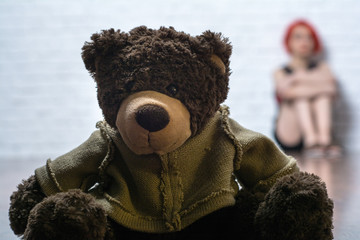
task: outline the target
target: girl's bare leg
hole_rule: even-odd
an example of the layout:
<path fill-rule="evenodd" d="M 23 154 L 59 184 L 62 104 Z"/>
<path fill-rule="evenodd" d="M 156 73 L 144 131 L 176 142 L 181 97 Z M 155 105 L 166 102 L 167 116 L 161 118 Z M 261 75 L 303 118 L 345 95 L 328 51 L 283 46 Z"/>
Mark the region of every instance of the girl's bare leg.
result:
<path fill-rule="evenodd" d="M 325 95 L 321 95 L 312 101 L 312 106 L 314 115 L 314 119 L 316 126 L 318 137 L 318 143 L 323 146 L 327 146 L 331 144 L 332 142 L 331 132 L 332 126 L 332 109 L 331 104 L 332 100 L 330 96 Z"/>
<path fill-rule="evenodd" d="M 296 115 L 299 121 L 299 124 L 302 131 L 305 145 L 305 147 L 310 147 L 314 146 L 318 144 L 318 139 L 316 130 L 313 118 L 313 111 L 311 102 L 307 99 L 299 99 L 294 101 L 294 106 L 296 110 Z"/>
<path fill-rule="evenodd" d="M 276 134 L 279 140 L 285 145 L 290 146 L 294 146 L 298 144 L 302 141 L 302 135 L 301 131 L 297 117 L 297 114 L 293 104 L 285 102 L 281 104 L 281 105 L 277 121 L 276 132 Z"/>

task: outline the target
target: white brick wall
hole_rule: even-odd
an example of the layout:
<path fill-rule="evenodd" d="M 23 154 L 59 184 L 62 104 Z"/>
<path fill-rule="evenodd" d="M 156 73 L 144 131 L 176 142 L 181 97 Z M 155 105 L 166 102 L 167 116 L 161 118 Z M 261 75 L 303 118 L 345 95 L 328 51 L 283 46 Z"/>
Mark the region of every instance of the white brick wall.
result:
<path fill-rule="evenodd" d="M 336 123 L 341 132 L 336 134 L 349 149 L 360 150 L 360 145 L 356 143 L 360 135 L 359 119 L 360 85 L 360 26 L 360 0 L 229 0 L 225 1 L 211 0 L 172 1 L 168 0 L 144 1 L 137 0 L 127 1 L 84 1 L 62 1 L 0 0 L 0 160 L 7 157 L 24 158 L 35 157 L 40 158 L 55 157 L 72 149 L 85 140 L 94 129 L 95 122 L 101 119 L 101 113 L 97 105 L 95 84 L 84 68 L 80 55 L 80 50 L 83 44 L 95 32 L 112 27 L 127 31 L 142 24 L 153 28 L 172 25 L 177 29 L 196 35 L 207 29 L 220 32 L 229 37 L 234 47 L 231 66 L 232 70 L 230 94 L 226 102 L 232 109 L 232 117 L 243 125 L 272 137 L 272 126 L 276 108 L 273 96 L 272 73 L 274 69 L 284 63 L 287 57 L 282 48 L 281 42 L 284 29 L 291 20 L 300 17 L 308 18 L 318 29 L 328 51 L 329 62 L 341 85 L 342 91 L 342 100 L 337 104 L 338 112 Z"/>

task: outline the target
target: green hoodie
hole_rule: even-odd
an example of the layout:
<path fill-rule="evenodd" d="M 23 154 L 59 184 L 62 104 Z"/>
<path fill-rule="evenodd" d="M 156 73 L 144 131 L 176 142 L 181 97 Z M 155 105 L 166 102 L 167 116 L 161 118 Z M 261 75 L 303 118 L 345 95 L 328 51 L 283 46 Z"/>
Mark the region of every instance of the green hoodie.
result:
<path fill-rule="evenodd" d="M 234 205 L 238 189 L 235 178 L 239 181 L 242 186 L 254 192 L 266 193 L 279 177 L 298 171 L 295 160 L 283 154 L 272 141 L 262 135 L 243 128 L 236 122 L 228 117 L 228 107 L 221 107 L 214 117 L 208 122 L 203 131 L 187 140 L 181 147 L 169 153 L 162 155 L 153 154 L 147 155 L 136 155 L 126 146 L 117 130 L 113 129 L 105 122 L 100 122 L 96 125 L 100 130 L 95 131 L 88 140 L 77 148 L 53 161 L 48 160 L 46 165 L 35 171 L 36 177 L 46 195 L 50 195 L 71 189 L 78 188 L 95 196 L 98 202 L 103 206 L 110 217 L 120 224 L 133 230 L 158 233 L 174 231 L 179 231 L 207 214 L 225 207 Z"/>

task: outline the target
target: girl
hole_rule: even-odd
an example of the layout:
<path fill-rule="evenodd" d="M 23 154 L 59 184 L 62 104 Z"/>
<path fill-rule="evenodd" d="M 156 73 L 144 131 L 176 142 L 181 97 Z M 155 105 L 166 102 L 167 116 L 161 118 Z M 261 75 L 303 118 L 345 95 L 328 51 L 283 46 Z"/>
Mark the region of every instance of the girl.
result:
<path fill-rule="evenodd" d="M 287 30 L 284 39 L 284 44 L 286 49 L 290 56 L 290 61 L 283 68 L 276 70 L 274 75 L 277 99 L 279 104 L 279 110 L 275 130 L 275 138 L 281 147 L 285 150 L 298 150 L 305 149 L 305 156 L 310 157 L 339 156 L 341 149 L 333 143 L 332 134 L 332 103 L 337 91 L 336 81 L 328 65 L 323 61 L 315 59 L 321 51 L 321 44 L 317 34 L 312 26 L 307 22 L 303 20 L 297 20 L 290 25 Z"/>

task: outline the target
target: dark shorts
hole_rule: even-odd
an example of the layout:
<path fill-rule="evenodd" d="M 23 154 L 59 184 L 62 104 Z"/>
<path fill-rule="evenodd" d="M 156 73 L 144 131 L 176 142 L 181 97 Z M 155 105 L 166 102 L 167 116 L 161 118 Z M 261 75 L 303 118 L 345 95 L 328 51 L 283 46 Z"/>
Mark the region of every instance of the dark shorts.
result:
<path fill-rule="evenodd" d="M 299 151 L 303 149 L 304 145 L 303 140 L 300 140 L 299 143 L 298 143 L 294 145 L 289 145 L 285 144 L 279 140 L 278 135 L 277 137 L 276 129 L 274 132 L 274 136 L 275 140 L 282 150 L 287 151 Z"/>

